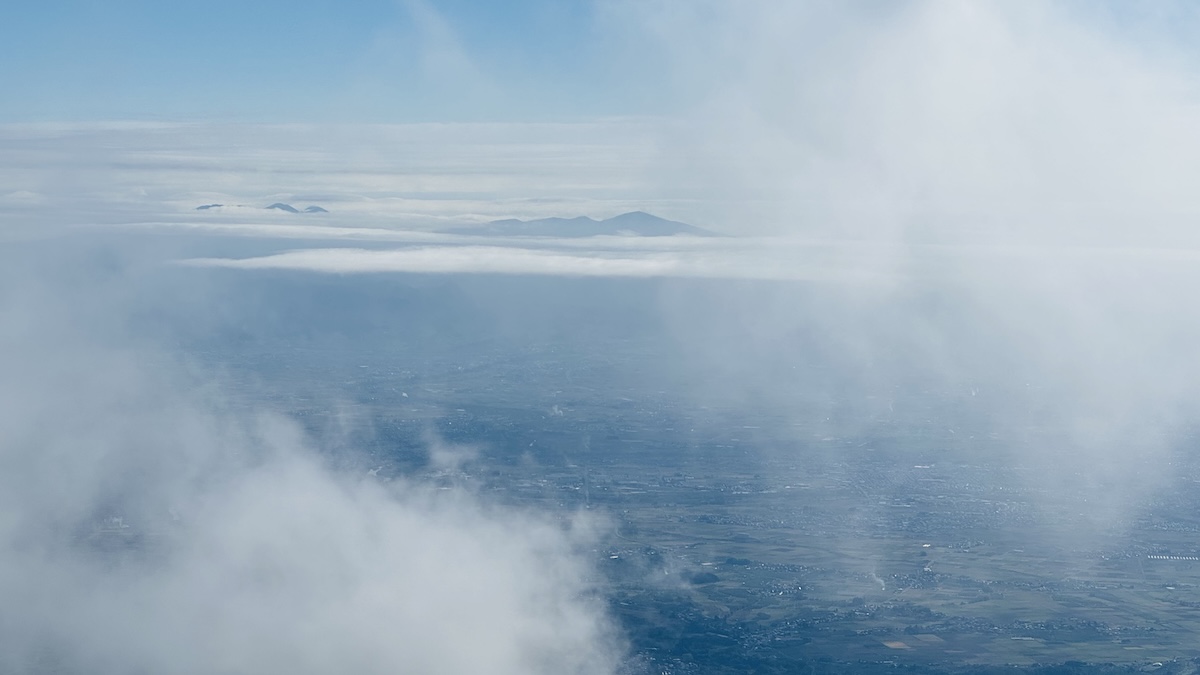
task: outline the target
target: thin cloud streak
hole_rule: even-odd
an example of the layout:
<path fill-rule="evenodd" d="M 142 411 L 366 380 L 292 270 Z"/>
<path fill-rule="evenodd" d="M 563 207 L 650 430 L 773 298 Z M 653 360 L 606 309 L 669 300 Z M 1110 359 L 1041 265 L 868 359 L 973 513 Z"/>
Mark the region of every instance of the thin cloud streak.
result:
<path fill-rule="evenodd" d="M 304 249 L 251 258 L 198 258 L 181 261 L 185 265 L 255 270 L 293 270 L 345 274 L 380 273 L 480 274 L 545 275 L 575 277 L 589 277 L 753 279 L 858 283 L 887 283 L 891 281 L 884 270 L 872 268 L 868 260 L 839 260 L 847 251 L 812 251 L 805 260 L 789 257 L 764 258 L 761 251 L 752 248 L 739 251 L 607 252 L 579 253 L 507 246 L 475 246 L 424 247 L 384 250 L 346 248 Z"/>
<path fill-rule="evenodd" d="M 961 274 L 972 268 L 992 281 L 1005 270 L 1026 268 L 1072 270 L 1093 274 L 1105 268 L 1124 271 L 1168 266 L 1186 270 L 1200 264 L 1200 249 L 1179 247 L 910 245 L 904 246 L 847 241 L 820 241 L 785 238 L 717 239 L 693 237 L 599 237 L 579 239 L 481 237 L 348 229 L 338 238 L 327 231 L 337 227 L 283 231 L 279 236 L 402 242 L 414 244 L 403 248 L 371 249 L 347 247 L 298 249 L 247 258 L 193 258 L 176 261 L 189 266 L 255 270 L 288 270 L 341 274 L 389 273 L 542 275 L 576 277 L 691 278 L 864 283 L 886 288 L 920 280 L 948 283 L 947 274 Z"/>

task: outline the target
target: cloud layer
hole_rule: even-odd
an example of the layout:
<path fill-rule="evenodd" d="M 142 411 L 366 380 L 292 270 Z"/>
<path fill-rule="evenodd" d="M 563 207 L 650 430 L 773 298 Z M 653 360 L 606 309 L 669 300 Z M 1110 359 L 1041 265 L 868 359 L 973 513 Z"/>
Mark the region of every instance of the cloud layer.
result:
<path fill-rule="evenodd" d="M 264 125 L 156 123 L 0 124 L 0 221 L 6 229 L 167 221 L 201 225 L 254 222 L 262 224 L 430 228 L 438 225 L 483 222 L 498 218 L 585 215 L 604 217 L 641 208 L 672 214 L 652 189 L 643 189 L 640 178 L 654 149 L 647 121 L 617 120 L 529 124 Z M 324 205 L 332 213 L 298 219 L 289 214 L 261 209 L 277 201 Z M 197 205 L 223 203 L 228 209 L 196 212 Z"/>

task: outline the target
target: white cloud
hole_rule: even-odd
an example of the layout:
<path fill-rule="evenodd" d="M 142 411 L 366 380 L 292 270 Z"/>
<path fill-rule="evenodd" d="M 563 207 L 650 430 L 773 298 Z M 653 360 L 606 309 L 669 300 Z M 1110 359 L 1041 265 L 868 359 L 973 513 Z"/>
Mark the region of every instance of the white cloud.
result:
<path fill-rule="evenodd" d="M 1100 529 L 1125 527 L 1169 479 L 1172 454 L 1190 440 L 1200 362 L 1189 347 L 1197 322 L 1180 301 L 1198 290 L 1195 221 L 1200 215 L 1200 103 L 1195 53 L 1172 54 L 1179 41 L 1154 44 L 1155 32 L 1096 19 L 1097 3 L 1051 2 L 619 2 L 618 11 L 634 16 L 675 55 L 671 81 L 692 104 L 662 141 L 663 189 L 674 189 L 686 175 L 727 230 L 884 244 L 872 264 L 897 274 L 900 284 L 874 286 L 820 315 L 806 314 L 789 293 L 710 304 L 743 331 L 735 337 L 700 334 L 686 311 L 673 313 L 679 335 L 712 343 L 691 366 L 697 373 L 717 361 L 724 368 L 714 385 L 735 400 L 786 400 L 804 385 L 763 377 L 792 355 L 796 335 L 831 335 L 843 378 L 871 383 L 876 396 L 890 396 L 912 378 L 930 377 L 948 398 L 965 381 L 1005 392 L 985 414 L 1008 439 L 995 454 L 1006 466 L 1026 468 L 1046 522 L 1060 527 L 1064 540 L 1089 530 L 1064 509 Z M 1154 8 L 1122 5 L 1136 19 Z"/>
<path fill-rule="evenodd" d="M 528 243 L 544 247 L 462 245 L 458 246 L 427 246 L 382 250 L 347 248 L 302 249 L 253 258 L 201 258 L 182 261 L 189 265 L 263 270 L 280 269 L 346 274 L 395 272 L 449 274 L 504 274 L 591 277 L 688 277 L 697 278 L 803 280 L 885 284 L 893 282 L 893 270 L 874 263 L 886 261 L 878 248 L 849 245 L 806 245 L 783 241 L 738 242 L 721 249 L 699 238 L 686 239 L 674 250 L 664 250 L 648 243 L 655 239 L 607 237 L 613 243 L 631 239 L 623 246 L 604 247 L 593 244 L 590 251 L 569 240 L 543 240 Z M 635 248 L 646 241 L 645 249 Z"/>
<path fill-rule="evenodd" d="M 1008 232 L 1032 239 L 1045 232 L 1082 239 L 1123 234 L 1150 218 L 1175 220 L 1200 214 L 1200 198 L 1192 187 L 1200 180 L 1200 129 L 1195 72 L 1185 69 L 1184 62 L 1143 46 L 1145 34 L 1101 30 L 1081 3 L 921 2 L 896 3 L 628 3 L 620 7 L 637 15 L 676 55 L 674 78 L 699 102 L 666 142 L 664 174 L 689 175 L 712 196 L 722 222 L 743 220 L 745 231 L 848 233 L 891 239 L 919 236 L 974 237 L 980 230 Z"/>
<path fill-rule="evenodd" d="M 0 303 L 8 320 L 0 331 L 0 423 L 0 672 L 319 673 L 610 673 L 623 655 L 595 590 L 586 556 L 597 523 L 581 517 L 566 524 L 544 515 L 488 504 L 464 490 L 438 491 L 400 480 L 385 484 L 364 471 L 355 476 L 326 468 L 293 422 L 229 404 L 221 387 L 194 382 L 152 350 L 101 346 L 100 323 L 122 324 L 122 306 L 89 283 L 80 294 L 64 295 L 45 277 L 5 288 Z M 79 313 L 94 317 L 80 326 Z M 117 342 L 138 343 L 137 335 Z"/>
<path fill-rule="evenodd" d="M 681 262 L 671 256 L 612 257 L 584 256 L 509 247 L 464 246 L 397 249 L 384 251 L 345 248 L 297 250 L 263 257 L 243 259 L 197 259 L 186 262 L 192 265 L 229 267 L 247 269 L 292 269 L 338 273 L 390 272 L 451 273 L 543 274 L 569 276 L 624 276 L 639 277 L 664 276 L 679 272 Z"/>

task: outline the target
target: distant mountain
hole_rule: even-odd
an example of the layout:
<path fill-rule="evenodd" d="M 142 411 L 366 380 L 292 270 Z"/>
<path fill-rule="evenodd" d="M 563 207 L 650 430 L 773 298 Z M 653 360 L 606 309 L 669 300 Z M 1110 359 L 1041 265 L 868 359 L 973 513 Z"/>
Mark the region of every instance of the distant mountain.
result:
<path fill-rule="evenodd" d="M 511 235 L 532 236 L 582 237 L 605 235 L 664 236 L 683 234 L 699 236 L 714 236 L 713 232 L 680 222 L 668 220 L 640 211 L 635 211 L 599 221 L 585 216 L 570 218 L 555 217 L 531 220 L 508 219 L 494 221 L 479 226 L 456 228 L 447 231 L 458 234 L 507 236 Z"/>
<path fill-rule="evenodd" d="M 277 202 L 263 208 L 266 210 L 277 210 L 293 214 L 312 213 L 330 213 L 325 208 L 315 205 L 310 205 L 306 207 L 302 211 L 287 203 Z M 215 209 L 223 209 L 226 205 L 217 203 L 198 205 L 194 210 L 201 211 L 205 211 Z M 246 209 L 256 209 L 257 207 L 239 204 L 228 208 L 237 210 Z"/>

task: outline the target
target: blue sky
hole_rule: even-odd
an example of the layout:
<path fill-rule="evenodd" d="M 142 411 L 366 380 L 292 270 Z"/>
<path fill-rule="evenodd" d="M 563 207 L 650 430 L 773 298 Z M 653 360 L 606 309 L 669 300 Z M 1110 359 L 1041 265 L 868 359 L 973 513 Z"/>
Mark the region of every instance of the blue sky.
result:
<path fill-rule="evenodd" d="M 606 12 L 585 1 L 522 0 L 511 2 L 380 0 L 281 2 L 114 0 L 68 0 L 61 2 L 22 2 L 4 11 L 5 35 L 0 51 L 0 121 L 128 119 L 225 119 L 241 121 L 352 121 L 395 122 L 441 120 L 552 119 L 640 114 L 656 110 L 656 89 L 645 76 L 654 49 L 649 42 L 616 27 Z"/>
<path fill-rule="evenodd" d="M 0 121 L 181 120 L 368 122 L 554 120 L 671 113 L 686 109 L 705 88 L 692 86 L 711 73 L 686 62 L 687 53 L 704 59 L 713 31 L 692 33 L 668 24 L 693 22 L 737 20 L 738 15 L 790 14 L 796 3 L 738 3 L 613 0 L 358 0 L 260 1 L 206 0 L 63 0 L 9 3 L 3 15 L 4 37 L 0 44 Z M 1081 23 L 1149 51 L 1164 50 L 1195 63 L 1193 40 L 1200 10 L 1185 2 L 1089 2 L 1065 0 L 1055 4 Z M 918 4 L 864 2 L 850 4 L 862 13 L 881 17 Z M 817 27 L 819 38 L 837 40 L 837 26 Z M 752 39 L 732 46 L 752 53 L 757 46 Z M 839 7 L 840 3 L 810 2 L 807 7 Z"/>

